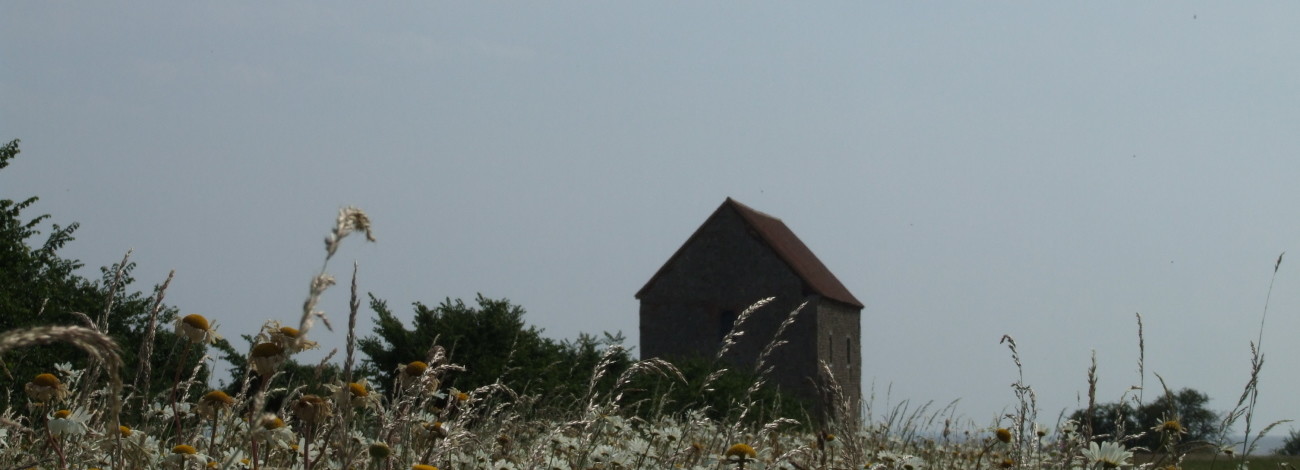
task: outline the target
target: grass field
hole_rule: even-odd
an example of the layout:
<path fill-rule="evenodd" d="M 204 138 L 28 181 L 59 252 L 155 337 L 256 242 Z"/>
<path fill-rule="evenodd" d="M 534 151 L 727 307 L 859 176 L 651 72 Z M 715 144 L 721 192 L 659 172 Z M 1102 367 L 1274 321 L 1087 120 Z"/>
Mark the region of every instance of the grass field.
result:
<path fill-rule="evenodd" d="M 1212 456 L 1191 455 L 1183 461 L 1181 468 L 1185 470 L 1213 470 L 1236 469 L 1237 461 L 1228 462 L 1222 455 L 1217 460 Z M 1252 456 L 1248 459 L 1250 468 L 1255 469 L 1300 468 L 1300 457 L 1290 456 Z"/>

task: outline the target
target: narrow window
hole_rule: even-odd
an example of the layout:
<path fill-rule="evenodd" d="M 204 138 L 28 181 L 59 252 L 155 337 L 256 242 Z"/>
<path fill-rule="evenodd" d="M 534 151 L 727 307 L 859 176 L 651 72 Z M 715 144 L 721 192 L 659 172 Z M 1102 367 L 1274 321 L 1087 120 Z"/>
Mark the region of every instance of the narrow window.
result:
<path fill-rule="evenodd" d="M 717 340 L 720 344 L 724 340 L 727 334 L 730 333 L 738 316 L 737 312 L 733 310 L 724 310 L 719 313 L 718 318 Z"/>
<path fill-rule="evenodd" d="M 852 364 L 853 352 L 852 342 L 852 338 L 846 338 L 846 364 Z"/>
<path fill-rule="evenodd" d="M 827 363 L 832 366 L 834 365 L 833 342 L 833 333 L 828 333 Z"/>

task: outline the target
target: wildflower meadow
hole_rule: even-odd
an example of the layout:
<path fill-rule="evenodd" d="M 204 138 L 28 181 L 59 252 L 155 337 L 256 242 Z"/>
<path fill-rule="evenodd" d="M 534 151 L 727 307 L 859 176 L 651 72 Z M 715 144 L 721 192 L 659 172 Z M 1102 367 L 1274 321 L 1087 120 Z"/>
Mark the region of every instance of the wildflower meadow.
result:
<path fill-rule="evenodd" d="M 650 359 L 617 365 L 624 350 L 617 344 L 604 345 L 576 395 L 560 403 L 544 400 L 547 390 L 516 390 L 500 380 L 450 386 L 448 380 L 467 369 L 462 360 L 437 343 L 421 355 L 382 365 L 386 383 L 376 383 L 359 372 L 356 324 L 361 305 L 354 268 L 346 323 L 347 343 L 337 374 L 322 375 L 325 365 L 294 375 L 287 372 L 296 354 L 320 347 L 310 339 L 320 326 L 333 328 L 319 299 L 338 283 L 329 270 L 331 261 L 346 238 L 374 240 L 371 220 L 360 208 L 341 208 L 327 237 L 321 271 L 307 281 L 308 295 L 296 320 L 268 319 L 257 331 L 231 331 L 219 325 L 220 316 L 184 312 L 168 323 L 159 321 L 165 282 L 152 298 L 152 316 L 140 324 L 145 339 L 132 363 L 125 362 L 123 345 L 93 317 L 75 325 L 25 326 L 0 333 L 0 352 L 9 357 L 52 343 L 73 348 L 89 360 L 77 365 L 65 362 L 39 364 L 39 373 L 9 379 L 7 406 L 0 413 L 0 468 L 15 469 L 480 469 L 937 469 L 1292 468 L 1293 460 L 1249 456 L 1254 441 L 1280 423 L 1252 423 L 1262 354 L 1253 343 L 1252 375 L 1234 409 L 1217 420 L 1221 429 L 1246 429 L 1248 442 L 1188 439 L 1183 418 L 1173 409 L 1154 421 L 1099 434 L 1090 420 L 1040 416 L 1032 386 L 1019 380 L 1007 391 L 1014 410 L 990 422 L 976 422 L 959 416 L 954 406 L 904 403 L 877 409 L 872 397 L 861 404 L 862 416 L 838 420 L 775 414 L 751 393 L 738 395 L 736 413 L 718 414 L 705 407 L 680 407 L 637 387 L 646 376 L 670 383 L 685 382 L 681 369 L 666 360 Z M 208 374 L 215 359 L 206 352 L 226 337 L 246 335 L 251 346 L 241 352 L 244 366 L 228 388 L 210 388 Z M 161 332 L 176 343 L 171 363 L 154 364 L 150 359 Z M 1009 367 L 1021 367 L 1014 337 L 1004 337 Z M 1096 366 L 1082 380 L 1096 383 Z M 727 372 L 721 368 L 708 375 L 711 382 Z M 149 387 L 160 376 L 167 386 Z M 112 303 L 104 307 L 104 316 L 112 316 Z M 847 410 L 848 403 L 827 403 Z M 1089 394 L 1090 407 L 1100 398 Z"/>

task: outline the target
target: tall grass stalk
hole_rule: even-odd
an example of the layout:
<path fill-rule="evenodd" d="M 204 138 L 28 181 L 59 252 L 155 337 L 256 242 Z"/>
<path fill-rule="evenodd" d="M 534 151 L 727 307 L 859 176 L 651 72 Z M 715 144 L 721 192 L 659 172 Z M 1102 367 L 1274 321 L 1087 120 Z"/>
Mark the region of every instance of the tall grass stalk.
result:
<path fill-rule="evenodd" d="M 139 360 L 137 368 L 138 372 L 132 385 L 133 393 L 140 395 L 140 409 L 146 407 L 150 399 L 149 394 L 151 382 L 151 375 L 152 357 L 158 322 L 158 317 L 163 308 L 165 293 L 175 275 L 175 270 L 171 270 L 165 280 L 156 290 L 145 333 L 138 356 Z"/>
<path fill-rule="evenodd" d="M 1258 389 L 1260 373 L 1264 364 L 1264 355 L 1262 349 L 1262 339 L 1267 315 L 1271 301 L 1271 295 L 1285 252 L 1281 252 L 1276 260 L 1265 299 L 1256 341 L 1250 344 L 1251 355 L 1250 376 L 1242 394 L 1233 410 L 1228 413 L 1223 425 L 1225 429 L 1231 426 L 1232 422 L 1244 414 L 1245 421 L 1244 428 L 1245 438 L 1241 444 L 1242 451 L 1240 457 L 1241 465 L 1245 465 L 1249 455 L 1257 445 L 1259 438 L 1251 438 L 1252 425 L 1258 397 Z M 1272 423 L 1266 427 L 1266 431 L 1281 423 Z"/>

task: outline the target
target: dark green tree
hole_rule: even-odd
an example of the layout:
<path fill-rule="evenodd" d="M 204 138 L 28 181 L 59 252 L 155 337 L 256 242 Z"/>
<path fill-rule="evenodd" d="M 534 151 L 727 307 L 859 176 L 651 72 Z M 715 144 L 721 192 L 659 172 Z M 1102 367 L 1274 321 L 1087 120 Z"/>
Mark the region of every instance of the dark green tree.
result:
<path fill-rule="evenodd" d="M 1216 442 L 1220 437 L 1220 416 L 1207 408 L 1209 397 L 1205 394 L 1190 388 L 1185 388 L 1178 391 L 1162 395 L 1157 399 L 1133 408 L 1133 402 L 1122 402 L 1099 404 L 1090 416 L 1086 409 L 1076 410 L 1070 418 L 1083 425 L 1091 424 L 1092 436 L 1096 439 L 1112 440 L 1122 436 L 1118 434 L 1133 435 L 1146 432 L 1144 436 L 1133 441 L 1133 445 L 1159 451 L 1168 442 L 1163 440 L 1181 428 L 1177 442 L 1185 444 L 1200 442 Z M 1176 429 L 1171 423 L 1177 422 Z"/>
<path fill-rule="evenodd" d="M 460 300 L 447 299 L 435 307 L 415 302 L 413 328 L 409 329 L 392 313 L 385 302 L 371 295 L 370 306 L 377 315 L 375 334 L 358 340 L 359 349 L 366 357 L 365 364 L 376 387 L 390 393 L 400 365 L 416 361 L 427 361 L 434 344 L 443 347 L 451 362 L 465 367 L 464 372 L 454 372 L 445 377 L 442 385 L 467 391 L 499 382 L 520 394 L 534 395 L 539 398 L 539 405 L 570 404 L 586 396 L 594 367 L 602 360 L 607 345 L 585 334 L 575 341 L 557 341 L 542 336 L 542 331 L 524 322 L 525 309 L 504 299 L 489 299 L 479 294 L 474 307 Z M 605 386 L 631 363 L 631 359 L 626 351 L 616 351 L 608 374 L 602 379 Z"/>
<path fill-rule="evenodd" d="M 1300 431 L 1293 429 L 1289 431 L 1289 432 L 1282 446 L 1276 450 L 1277 454 L 1282 455 L 1295 456 L 1300 455 Z"/>
<path fill-rule="evenodd" d="M 43 224 L 51 217 L 47 214 L 29 218 L 25 213 L 39 200 L 33 196 L 22 200 L 0 199 L 0 331 L 43 325 L 86 325 L 87 321 L 76 313 L 83 314 L 114 339 L 121 348 L 121 356 L 126 366 L 124 382 L 129 385 L 134 379 L 132 372 L 141 370 L 139 357 L 150 317 L 155 305 L 154 296 L 132 290 L 134 263 L 116 264 L 101 269 L 102 277 L 95 281 L 76 274 L 84 265 L 79 261 L 62 257 L 57 251 L 73 240 L 78 224 L 50 224 L 48 236 L 41 240 Z M 84 353 L 69 346 L 56 344 L 7 352 L 3 357 L 3 379 L 11 385 L 6 390 L 19 390 L 38 373 L 52 372 L 54 364 L 66 362 L 78 368 L 90 366 Z M 152 371 L 149 387 L 150 397 L 170 390 L 179 350 L 172 326 L 177 314 L 174 308 L 162 306 L 156 319 L 157 333 L 150 363 Z M 5 168 L 20 152 L 17 139 L 0 147 L 0 169 Z M 0 408 L 25 399 L 20 395 L 0 396 Z M 191 370 L 202 352 L 193 354 L 186 370 Z"/>
<path fill-rule="evenodd" d="M 390 393 L 400 366 L 416 360 L 426 361 L 434 344 L 444 348 L 452 363 L 463 365 L 466 371 L 449 374 L 442 385 L 467 390 L 499 382 L 520 394 L 537 398 L 539 407 L 569 407 L 584 400 L 592 392 L 608 399 L 616 380 L 634 362 L 626 350 L 608 348 L 621 342 L 621 336 L 606 335 L 603 339 L 584 334 L 574 341 L 556 341 L 542 336 L 542 331 L 524 323 L 525 309 L 504 299 L 490 299 L 479 295 L 474 306 L 459 300 L 447 299 L 435 307 L 414 303 L 413 329 L 403 324 L 383 301 L 371 296 L 370 306 L 377 315 L 375 335 L 359 340 L 373 384 Z M 756 422 L 782 416 L 806 421 L 806 404 L 781 394 L 769 384 L 750 394 L 748 390 L 758 378 L 743 371 L 729 371 L 713 378 L 706 388 L 705 382 L 717 369 L 711 360 L 686 358 L 675 363 L 687 382 L 683 382 L 674 374 L 663 375 L 644 369 L 612 394 L 620 397 L 618 403 L 629 412 L 646 418 L 698 409 L 716 419 L 734 420 L 747 408 L 746 421 Z M 593 371 L 604 358 L 612 362 L 593 386 Z"/>

